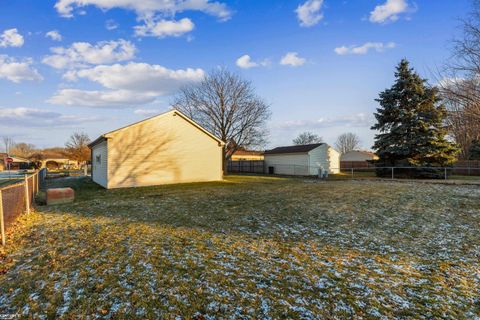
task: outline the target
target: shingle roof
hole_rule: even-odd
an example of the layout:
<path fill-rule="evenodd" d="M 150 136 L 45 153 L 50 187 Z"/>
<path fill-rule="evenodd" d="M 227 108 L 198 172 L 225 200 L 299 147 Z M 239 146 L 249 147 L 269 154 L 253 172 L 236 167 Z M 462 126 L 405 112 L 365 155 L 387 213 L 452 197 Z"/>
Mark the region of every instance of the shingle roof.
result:
<path fill-rule="evenodd" d="M 260 151 L 250 150 L 238 150 L 236 151 L 235 151 L 234 155 L 263 155 L 264 153 Z"/>
<path fill-rule="evenodd" d="M 315 144 L 301 145 L 287 146 L 279 147 L 269 150 L 265 151 L 265 154 L 273 154 L 294 153 L 306 153 L 324 144 L 325 143 L 319 143 Z"/>

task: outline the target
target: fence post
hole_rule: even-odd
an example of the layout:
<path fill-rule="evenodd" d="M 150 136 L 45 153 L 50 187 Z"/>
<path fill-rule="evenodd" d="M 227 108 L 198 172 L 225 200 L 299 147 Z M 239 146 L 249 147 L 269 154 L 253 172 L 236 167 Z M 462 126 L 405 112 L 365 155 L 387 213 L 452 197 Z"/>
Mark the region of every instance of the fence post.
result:
<path fill-rule="evenodd" d="M 29 214 L 30 212 L 30 201 L 29 197 L 28 178 L 26 174 L 24 178 L 25 190 L 25 197 L 26 213 Z"/>
<path fill-rule="evenodd" d="M 2 192 L 0 189 L 0 229 L 2 246 L 5 246 L 6 243 L 5 234 L 4 215 L 3 210 L 3 203 Z"/>
<path fill-rule="evenodd" d="M 351 171 L 351 177 L 353 180 L 354 176 L 354 170 L 352 166 Z"/>
<path fill-rule="evenodd" d="M 444 171 L 444 177 L 446 181 L 447 179 L 447 169 L 445 166 Z"/>
<path fill-rule="evenodd" d="M 391 174 L 391 179 L 394 180 L 394 167 L 390 168 L 392 169 Z"/>
<path fill-rule="evenodd" d="M 36 181 L 35 179 L 36 183 L 36 193 L 40 192 L 39 191 L 39 171 L 37 171 L 36 174 Z"/>

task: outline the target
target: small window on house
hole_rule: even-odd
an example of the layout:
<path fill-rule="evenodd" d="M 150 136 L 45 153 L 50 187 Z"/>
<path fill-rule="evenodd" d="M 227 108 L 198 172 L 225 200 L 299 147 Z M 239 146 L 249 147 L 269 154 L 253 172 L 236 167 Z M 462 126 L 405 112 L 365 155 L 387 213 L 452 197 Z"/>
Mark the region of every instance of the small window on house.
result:
<path fill-rule="evenodd" d="M 101 164 L 101 155 L 96 155 L 96 162 L 97 164 Z"/>

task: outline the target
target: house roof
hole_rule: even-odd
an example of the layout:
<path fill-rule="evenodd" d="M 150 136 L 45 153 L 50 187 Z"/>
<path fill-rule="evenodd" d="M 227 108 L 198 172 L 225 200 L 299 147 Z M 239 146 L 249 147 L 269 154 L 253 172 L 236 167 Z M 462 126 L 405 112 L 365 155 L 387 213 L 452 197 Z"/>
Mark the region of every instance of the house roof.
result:
<path fill-rule="evenodd" d="M 190 118 L 181 112 L 177 110 L 171 110 L 161 114 L 142 120 L 126 126 L 120 128 L 109 132 L 102 135 L 93 141 L 88 145 L 91 148 L 97 144 L 101 142 L 106 140 L 111 137 L 110 135 L 116 132 L 135 126 L 144 122 L 153 120 L 159 117 L 165 116 L 171 114 L 177 115 L 181 117 L 185 120 L 193 125 L 213 139 L 222 145 L 225 143 L 217 137 L 212 134 L 205 129 Z"/>
<path fill-rule="evenodd" d="M 364 155 L 373 156 L 377 156 L 374 152 L 363 150 L 352 150 L 347 152 L 344 154 L 353 153 L 359 153 Z"/>
<path fill-rule="evenodd" d="M 27 163 L 30 162 L 29 160 L 24 158 L 13 156 L 10 155 L 10 156 L 6 153 L 0 153 L 0 160 L 3 161 L 4 161 L 5 158 L 9 157 L 13 159 L 13 162 L 17 163 L 19 162 L 23 162 Z"/>
<path fill-rule="evenodd" d="M 265 153 L 261 151 L 249 150 L 236 150 L 233 155 L 262 155 Z"/>
<path fill-rule="evenodd" d="M 299 145 L 278 147 L 270 150 L 265 151 L 265 154 L 275 154 L 294 153 L 307 153 L 312 150 L 322 145 L 324 145 L 324 143 L 316 143 L 318 144 Z"/>

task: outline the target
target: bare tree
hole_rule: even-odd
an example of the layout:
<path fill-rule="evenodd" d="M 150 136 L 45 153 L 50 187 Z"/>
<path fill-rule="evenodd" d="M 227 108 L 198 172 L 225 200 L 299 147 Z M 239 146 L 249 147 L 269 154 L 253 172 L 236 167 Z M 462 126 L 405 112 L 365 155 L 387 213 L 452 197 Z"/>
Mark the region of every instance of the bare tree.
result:
<path fill-rule="evenodd" d="M 336 148 L 341 154 L 358 149 L 360 146 L 360 139 L 357 134 L 351 133 L 342 133 L 337 139 L 335 143 Z"/>
<path fill-rule="evenodd" d="M 68 157 L 73 160 L 84 162 L 90 160 L 90 150 L 88 146 L 90 140 L 87 134 L 82 132 L 76 132 L 71 135 L 69 139 L 65 145 L 65 152 Z"/>
<path fill-rule="evenodd" d="M 182 88 L 175 97 L 173 103 L 174 108 L 184 113 L 202 126 L 207 130 L 218 137 L 226 143 L 224 154 L 224 166 L 233 153 L 241 147 L 248 148 L 263 146 L 267 139 L 266 122 L 270 116 L 269 106 L 256 94 L 252 83 L 225 69 L 218 69 L 207 74 L 201 82 L 188 85 Z"/>
<path fill-rule="evenodd" d="M 15 143 L 14 144 L 14 140 L 11 137 L 7 136 L 3 136 L 2 138 L 4 146 L 5 152 L 5 153 L 9 154 L 11 149 Z"/>
<path fill-rule="evenodd" d="M 472 141 L 480 139 L 480 0 L 472 0 L 473 9 L 468 18 L 463 21 L 463 32 L 462 37 L 453 41 L 453 54 L 447 63 L 441 75 L 442 80 L 438 84 L 440 92 L 449 113 L 447 120 L 447 124 L 452 138 L 457 142 L 461 150 L 459 156 L 464 159 L 468 159 Z"/>
<path fill-rule="evenodd" d="M 472 142 L 480 139 L 480 105 L 459 97 L 459 96 L 452 92 L 452 90 L 465 90 L 457 87 L 456 89 L 450 87 L 447 89 L 443 88 L 442 93 L 443 100 L 448 112 L 446 123 L 448 127 L 450 135 L 460 147 L 459 157 L 463 159 L 468 159 L 470 156 L 470 150 Z"/>
<path fill-rule="evenodd" d="M 303 132 L 298 135 L 292 142 L 296 145 L 304 145 L 311 144 L 320 143 L 324 140 L 320 136 L 314 133 L 310 132 Z"/>
<path fill-rule="evenodd" d="M 15 143 L 10 149 L 10 153 L 13 155 L 24 158 L 29 159 L 31 155 L 36 151 L 35 147 L 33 144 L 23 143 Z"/>

